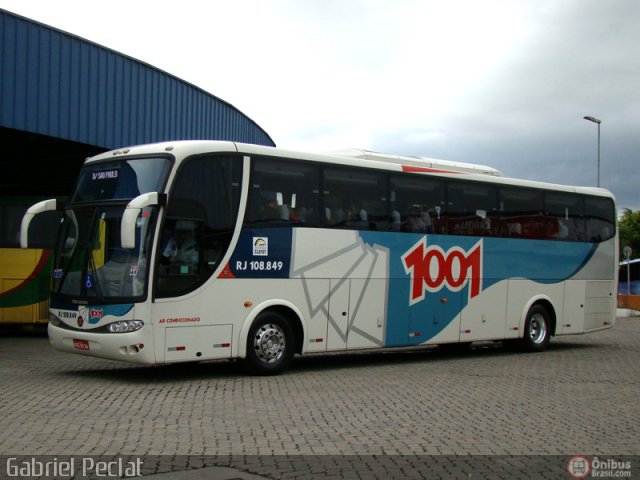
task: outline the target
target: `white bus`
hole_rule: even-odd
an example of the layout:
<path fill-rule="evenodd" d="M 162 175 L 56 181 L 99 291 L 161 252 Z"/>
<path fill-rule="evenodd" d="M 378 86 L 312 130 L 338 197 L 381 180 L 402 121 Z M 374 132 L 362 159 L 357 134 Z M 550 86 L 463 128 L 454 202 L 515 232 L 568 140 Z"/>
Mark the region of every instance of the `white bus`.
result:
<path fill-rule="evenodd" d="M 201 141 L 183 141 L 133 147 L 101 154 L 86 161 L 70 199 L 63 205 L 53 200 L 33 205 L 23 219 L 20 243 L 26 248 L 30 220 L 39 212 L 55 209 L 63 212 L 54 259 L 48 337 L 57 350 L 144 364 L 160 364 L 218 359 L 239 359 L 255 374 L 275 374 L 288 367 L 294 354 L 423 345 L 469 344 L 480 340 L 511 341 L 530 351 L 544 350 L 553 335 L 579 334 L 612 327 L 615 319 L 618 247 L 614 198 L 607 190 L 553 185 L 505 178 L 492 168 L 357 151 L 347 155 L 316 155 L 236 143 Z"/>

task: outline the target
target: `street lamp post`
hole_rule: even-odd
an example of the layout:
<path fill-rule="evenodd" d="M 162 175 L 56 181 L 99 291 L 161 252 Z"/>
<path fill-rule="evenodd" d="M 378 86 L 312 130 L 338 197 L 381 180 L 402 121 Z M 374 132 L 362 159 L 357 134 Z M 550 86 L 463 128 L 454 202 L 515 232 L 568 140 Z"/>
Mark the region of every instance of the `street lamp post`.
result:
<path fill-rule="evenodd" d="M 601 120 L 596 118 L 592 116 L 583 116 L 584 119 L 597 124 L 597 187 L 600 187 L 600 130 Z"/>

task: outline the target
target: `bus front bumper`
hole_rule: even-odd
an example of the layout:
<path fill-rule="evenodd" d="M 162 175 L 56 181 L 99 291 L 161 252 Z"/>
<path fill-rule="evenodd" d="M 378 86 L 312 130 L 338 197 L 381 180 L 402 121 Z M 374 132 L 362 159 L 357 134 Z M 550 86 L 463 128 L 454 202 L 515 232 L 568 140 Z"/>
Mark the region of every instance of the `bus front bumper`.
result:
<path fill-rule="evenodd" d="M 138 331 L 127 333 L 94 333 L 61 328 L 48 323 L 48 334 L 51 345 L 57 350 L 65 352 L 74 353 L 115 360 L 143 364 L 156 364 L 155 357 L 153 350 L 152 333 L 151 327 L 144 327 Z"/>

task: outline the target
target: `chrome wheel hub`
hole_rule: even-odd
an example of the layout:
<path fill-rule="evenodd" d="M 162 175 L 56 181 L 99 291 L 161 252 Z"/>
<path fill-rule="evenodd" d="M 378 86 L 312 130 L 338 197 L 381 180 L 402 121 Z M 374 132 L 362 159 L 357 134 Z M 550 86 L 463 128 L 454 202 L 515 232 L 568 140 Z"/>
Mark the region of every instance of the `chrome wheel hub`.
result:
<path fill-rule="evenodd" d="M 267 324 L 260 327 L 256 333 L 253 342 L 253 347 L 258 358 L 265 363 L 273 363 L 282 358 L 285 352 L 286 342 L 284 331 L 277 325 L 271 324 Z"/>
<path fill-rule="evenodd" d="M 547 325 L 544 316 L 541 314 L 536 314 L 531 317 L 529 325 L 529 334 L 532 342 L 536 344 L 542 343 L 545 339 L 547 334 Z"/>

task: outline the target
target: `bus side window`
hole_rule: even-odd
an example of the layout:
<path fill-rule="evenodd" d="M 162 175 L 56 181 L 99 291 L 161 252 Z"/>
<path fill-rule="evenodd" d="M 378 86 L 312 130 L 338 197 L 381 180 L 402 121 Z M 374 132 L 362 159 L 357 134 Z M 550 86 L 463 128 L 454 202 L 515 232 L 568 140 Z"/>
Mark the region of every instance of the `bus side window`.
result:
<path fill-rule="evenodd" d="M 591 197 L 585 197 L 585 216 L 587 241 L 592 241 L 599 242 L 607 240 L 613 237 L 615 233 L 615 212 L 613 203 L 609 198 Z"/>
<path fill-rule="evenodd" d="M 414 233 L 444 233 L 442 218 L 443 208 L 445 201 L 445 193 L 444 182 L 439 179 L 434 179 L 416 175 L 417 176 L 392 176 L 390 197 L 391 209 L 389 229 L 393 231 L 400 231 Z"/>
<path fill-rule="evenodd" d="M 29 248 L 54 248 L 55 244 L 55 235 L 51 232 L 57 232 L 62 216 L 62 212 L 58 211 L 48 211 L 34 217 L 29 228 Z M 0 247 L 7 248 L 17 248 L 19 244 L 20 229 L 22 218 L 28 207 L 27 205 L 6 205 L 0 207 L 0 223 L 1 227 L 0 242 Z"/>
<path fill-rule="evenodd" d="M 286 225 L 299 226 L 316 226 L 320 223 L 319 192 L 319 179 L 318 168 L 314 165 L 277 159 L 254 157 L 249 200 L 244 225 L 265 227 Z"/>
<path fill-rule="evenodd" d="M 495 186 L 481 183 L 463 182 L 450 182 L 448 186 L 447 227 L 448 234 L 472 236 L 499 236 L 499 224 L 496 217 L 498 213 L 497 202 L 497 192 Z"/>
<path fill-rule="evenodd" d="M 198 227 L 198 222 L 191 220 L 169 220 L 165 229 L 165 240 L 161 252 L 161 272 L 164 267 L 164 273 L 168 275 L 174 274 L 181 275 L 192 274 L 190 275 L 199 274 L 200 260 L 200 245 L 203 242 L 197 237 L 201 237 L 198 233 L 203 229 Z"/>
<path fill-rule="evenodd" d="M 328 226 L 358 230 L 387 230 L 389 221 L 388 214 L 385 176 L 382 172 L 355 170 L 348 168 L 332 168 L 324 169 L 324 197 L 325 207 L 329 208 L 331 214 L 327 219 Z"/>
<path fill-rule="evenodd" d="M 574 194 L 561 192 L 545 192 L 545 216 L 547 219 L 547 227 L 544 238 L 571 241 L 585 241 L 584 218 L 584 207 L 582 197 Z"/>
<path fill-rule="evenodd" d="M 240 195 L 240 181 L 242 173 L 242 162 L 235 157 L 227 155 L 196 156 L 186 160 L 179 172 L 169 197 L 166 209 L 166 217 L 157 247 L 158 268 L 156 293 L 158 297 L 166 297 L 182 295 L 198 287 L 210 277 L 218 267 L 230 244 L 237 219 Z"/>
<path fill-rule="evenodd" d="M 544 208 L 543 195 L 542 191 L 530 188 L 508 187 L 501 187 L 499 190 L 499 209 L 500 221 L 499 232 L 500 236 L 507 237 L 535 239 L 545 239 L 548 231 L 547 220 L 544 214 Z"/>

